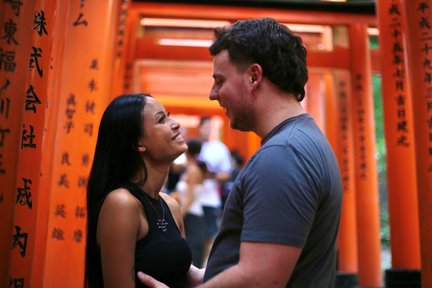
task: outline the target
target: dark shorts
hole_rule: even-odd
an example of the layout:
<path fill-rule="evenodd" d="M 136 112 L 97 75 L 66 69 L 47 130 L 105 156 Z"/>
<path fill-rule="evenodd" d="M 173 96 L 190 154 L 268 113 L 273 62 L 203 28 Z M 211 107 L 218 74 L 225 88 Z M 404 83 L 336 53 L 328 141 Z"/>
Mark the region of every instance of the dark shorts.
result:
<path fill-rule="evenodd" d="M 191 248 L 193 264 L 200 269 L 202 266 L 204 250 L 204 242 L 206 238 L 206 225 L 204 216 L 198 216 L 190 214 L 186 214 L 184 221 L 186 236 L 186 241 Z"/>
<path fill-rule="evenodd" d="M 203 206 L 204 214 L 206 222 L 207 230 L 207 237 L 214 237 L 218 231 L 219 225 L 220 212 L 220 208 L 211 207 L 205 206 Z"/>

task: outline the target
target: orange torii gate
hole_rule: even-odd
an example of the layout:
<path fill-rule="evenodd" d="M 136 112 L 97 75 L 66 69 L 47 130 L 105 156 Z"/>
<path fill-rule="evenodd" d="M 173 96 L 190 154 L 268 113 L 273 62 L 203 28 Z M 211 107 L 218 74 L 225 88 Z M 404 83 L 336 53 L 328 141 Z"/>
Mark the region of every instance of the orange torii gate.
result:
<path fill-rule="evenodd" d="M 353 117 L 354 151 L 356 202 L 358 239 L 359 275 L 359 284 L 368 287 L 382 286 L 381 271 L 381 242 L 376 240 L 378 239 L 370 236 L 380 236 L 378 187 L 377 166 L 375 158 L 375 127 L 373 114 L 372 79 L 372 74 L 369 50 L 369 43 L 365 24 L 352 24 L 350 27 L 350 44 L 352 64 L 351 71 L 351 79 L 352 86 L 351 103 L 352 107 L 351 113 Z M 362 211 L 367 211 L 367 213 L 362 213 Z"/>
<path fill-rule="evenodd" d="M 431 215 L 432 207 L 432 64 L 431 66 L 432 57 L 430 53 L 432 48 L 432 25 L 430 17 L 432 10 L 432 0 L 415 0 L 413 1 L 404 1 L 402 6 L 406 11 L 406 18 L 407 28 L 404 34 L 406 38 L 407 48 L 407 66 L 411 83 L 411 93 L 412 97 L 414 130 L 417 174 L 416 175 L 419 206 L 420 242 L 422 272 L 421 276 L 422 280 L 422 287 L 432 287 L 432 219 Z"/>
<path fill-rule="evenodd" d="M 326 108 L 335 98 L 344 97 L 341 101 L 352 111 L 344 112 L 351 115 L 359 109 L 353 99 L 357 98 L 355 86 L 351 82 L 356 81 L 357 87 L 362 85 L 362 113 L 373 116 L 372 96 L 369 77 L 372 73 L 372 64 L 376 72 L 377 54 L 368 50 L 366 28 L 375 25 L 375 18 L 364 15 L 358 15 L 354 18 L 349 14 L 329 13 L 310 11 L 296 11 L 267 8 L 236 7 L 212 6 L 177 4 L 165 5 L 161 3 L 143 2 L 132 4 L 128 20 L 133 30 L 140 21 L 146 17 L 165 18 L 221 20 L 233 21 L 240 19 L 270 16 L 284 23 L 328 25 L 333 25 L 347 27 L 344 42 L 334 46 L 333 51 L 308 51 L 308 65 L 312 72 L 309 87 L 309 93 L 317 93 L 315 87 L 319 87 L 321 81 L 325 83 L 324 87 L 335 86 L 335 89 L 326 88 L 325 102 Z M 321 116 L 323 110 L 316 107 L 322 100 L 318 94 L 308 94 L 305 107 L 315 107 L 311 111 L 328 135 L 334 145 L 342 147 L 336 151 L 341 165 L 350 160 L 350 168 L 345 170 L 344 185 L 350 189 L 344 191 L 346 198 L 340 232 L 339 251 L 339 276 L 344 283 L 358 284 L 365 286 L 377 287 L 382 285 L 380 253 L 378 188 L 377 184 L 376 165 L 374 161 L 375 154 L 374 129 L 370 117 L 362 119 L 352 116 L 350 120 L 344 114 L 344 122 L 333 121 L 329 115 Z M 129 61 L 146 57 L 147 53 L 157 59 L 156 51 L 162 51 L 158 54 L 162 59 L 167 54 L 174 54 L 178 57 L 200 53 L 182 46 L 172 52 L 167 47 L 157 46 L 152 42 L 142 39 L 128 39 L 130 45 L 128 56 Z M 343 73 L 337 71 L 345 71 L 349 74 L 353 67 L 357 68 L 363 78 L 342 77 Z M 352 40 L 363 44 L 359 53 L 353 53 L 349 47 Z M 170 111 L 178 111 L 169 98 L 159 97 Z M 357 122 L 357 126 L 365 130 L 356 140 L 352 138 L 355 132 L 352 125 Z M 358 22 L 364 33 L 360 34 L 348 28 Z M 251 136 L 247 145 L 259 147 L 259 139 Z M 352 66 L 353 60 L 360 65 L 369 60 L 369 66 Z M 366 162 L 368 167 L 354 175 L 357 166 L 364 167 Z M 338 135 L 332 132 L 339 130 L 350 131 Z M 203 15 L 203 9 L 212 11 L 211 15 Z M 229 147 L 236 147 L 234 143 L 226 142 Z M 249 157 L 256 149 L 249 149 Z M 210 60 L 207 51 L 203 50 L 206 54 L 205 58 Z M 354 149 L 355 141 L 361 144 Z M 357 188 L 366 193 L 356 193 Z M 368 171 L 368 178 L 361 176 Z M 352 214 L 357 210 L 357 218 Z M 185 95 L 182 102 L 188 101 Z M 225 130 L 224 135 L 232 132 Z M 341 137 L 348 137 L 342 142 Z M 371 64 L 370 57 L 375 60 Z M 365 141 L 357 141 L 367 137 Z M 363 152 L 367 146 L 367 153 Z M 361 211 L 368 211 L 367 215 Z M 129 62 L 129 67 L 134 62 Z M 362 255 L 359 260 L 357 255 Z M 141 50 L 137 48 L 147 47 Z M 126 81 L 132 81 L 129 77 Z M 134 48 L 133 43 L 137 43 Z"/>
<path fill-rule="evenodd" d="M 7 33 L 0 41 L 0 188 L 0 287 L 83 287 L 84 255 L 86 225 L 85 188 L 96 138 L 98 121 L 105 106 L 110 99 L 115 53 L 119 48 L 115 40 L 120 26 L 120 16 L 127 1 L 64 1 L 33 0 L 29 1 L 1 1 L 0 20 Z"/>
<path fill-rule="evenodd" d="M 410 88 L 411 85 L 406 65 L 410 58 L 406 56 L 406 45 L 405 40 L 407 32 L 406 14 L 401 1 L 389 0 L 382 0 L 377 2 L 380 37 L 382 88 L 385 125 L 385 133 L 387 152 L 387 180 L 388 190 L 392 261 L 392 268 L 386 271 L 386 287 L 391 287 L 416 283 L 420 284 L 420 244 L 418 202 L 415 161 L 415 145 L 413 121 L 412 101 L 413 95 Z"/>

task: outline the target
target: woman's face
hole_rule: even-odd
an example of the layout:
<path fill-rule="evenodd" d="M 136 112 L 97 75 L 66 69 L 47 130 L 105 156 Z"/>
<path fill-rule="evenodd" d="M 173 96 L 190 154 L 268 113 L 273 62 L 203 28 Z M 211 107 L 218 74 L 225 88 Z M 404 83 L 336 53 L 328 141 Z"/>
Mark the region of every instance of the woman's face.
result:
<path fill-rule="evenodd" d="M 144 152 L 144 154 L 147 159 L 156 161 L 161 163 L 168 162 L 170 163 L 187 150 L 187 146 L 179 130 L 180 124 L 169 117 L 163 105 L 153 98 L 147 96 L 142 115 L 144 120 L 143 123 L 144 134 L 139 141 L 139 149 Z"/>

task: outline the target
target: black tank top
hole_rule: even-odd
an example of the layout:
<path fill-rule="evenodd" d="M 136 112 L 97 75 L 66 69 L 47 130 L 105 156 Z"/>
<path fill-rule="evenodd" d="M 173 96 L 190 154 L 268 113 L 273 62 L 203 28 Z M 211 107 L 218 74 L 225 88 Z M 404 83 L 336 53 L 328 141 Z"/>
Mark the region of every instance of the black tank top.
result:
<path fill-rule="evenodd" d="M 128 182 L 121 186 L 131 192 L 143 205 L 149 225 L 149 230 L 146 236 L 136 242 L 135 257 L 135 272 L 141 271 L 168 285 L 170 288 L 180 287 L 186 287 L 186 275 L 190 267 L 192 260 L 191 250 L 185 240 L 181 235 L 168 206 L 166 202 L 160 197 L 156 200 L 148 196 L 134 183 Z M 136 287 L 146 287 L 137 280 L 136 280 Z M 160 221 L 162 217 L 166 221 Z"/>

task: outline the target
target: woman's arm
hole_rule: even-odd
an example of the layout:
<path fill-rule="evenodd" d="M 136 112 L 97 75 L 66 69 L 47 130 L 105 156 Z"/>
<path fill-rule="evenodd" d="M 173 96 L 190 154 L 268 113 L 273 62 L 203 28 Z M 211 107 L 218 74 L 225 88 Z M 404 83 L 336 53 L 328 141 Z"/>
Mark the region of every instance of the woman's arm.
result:
<path fill-rule="evenodd" d="M 100 213 L 97 229 L 97 240 L 100 246 L 101 252 L 101 258 L 104 287 L 108 288 L 127 287 L 135 287 L 135 273 L 134 268 L 135 248 L 135 244 L 140 231 L 140 214 L 143 214 L 139 201 L 125 189 L 118 189 L 111 192 L 104 201 Z"/>

